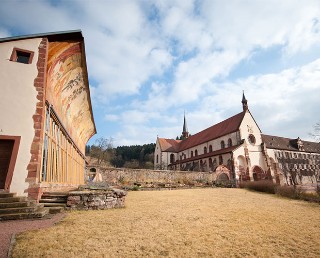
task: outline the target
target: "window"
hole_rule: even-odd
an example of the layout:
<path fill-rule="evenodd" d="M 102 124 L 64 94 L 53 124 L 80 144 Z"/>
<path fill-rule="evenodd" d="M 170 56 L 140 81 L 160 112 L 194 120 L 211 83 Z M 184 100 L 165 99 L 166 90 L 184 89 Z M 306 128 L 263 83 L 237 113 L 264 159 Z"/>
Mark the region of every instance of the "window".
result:
<path fill-rule="evenodd" d="M 207 147 L 204 147 L 204 154 L 208 153 L 207 152 Z"/>
<path fill-rule="evenodd" d="M 14 48 L 11 55 L 10 60 L 10 61 L 22 63 L 26 64 L 30 64 L 32 63 L 33 55 L 34 57 L 34 52 L 17 48 Z"/>
<path fill-rule="evenodd" d="M 219 165 L 222 165 L 223 163 L 223 158 L 220 154 L 219 159 Z"/>
<path fill-rule="evenodd" d="M 199 151 L 195 150 L 195 156 L 198 156 L 198 152 Z"/>
<path fill-rule="evenodd" d="M 230 137 L 228 140 L 228 147 L 231 147 L 232 145 L 232 139 Z"/>
<path fill-rule="evenodd" d="M 175 158 L 174 154 L 170 154 L 170 163 L 174 163 L 175 162 Z"/>
<path fill-rule="evenodd" d="M 209 152 L 212 152 L 212 145 L 210 145 L 209 148 Z"/>
<path fill-rule="evenodd" d="M 191 151 L 191 157 L 193 157 L 193 151 Z"/>
<path fill-rule="evenodd" d="M 222 139 L 221 144 L 221 149 L 224 149 L 225 147 L 225 143 Z"/>
<path fill-rule="evenodd" d="M 256 143 L 256 139 L 254 135 L 252 134 L 251 133 L 248 137 L 249 143 L 254 144 Z"/>
<path fill-rule="evenodd" d="M 156 163 L 160 162 L 159 161 L 159 156 L 157 154 L 156 159 Z"/>

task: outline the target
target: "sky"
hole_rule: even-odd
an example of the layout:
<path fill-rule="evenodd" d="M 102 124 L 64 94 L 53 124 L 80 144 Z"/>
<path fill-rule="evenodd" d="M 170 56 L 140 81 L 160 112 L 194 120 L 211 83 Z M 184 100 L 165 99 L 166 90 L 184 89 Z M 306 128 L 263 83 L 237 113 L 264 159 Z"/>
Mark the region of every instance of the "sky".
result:
<path fill-rule="evenodd" d="M 189 132 L 194 134 L 208 127 L 242 111 L 241 99 L 243 90 L 248 101 L 249 109 L 264 134 L 293 138 L 299 137 L 305 140 L 313 140 L 309 134 L 313 131 L 313 125 L 320 121 L 320 0 L 314 0 L 180 0 L 63 0 L 1 0 L 0 9 L 0 38 L 30 34 L 81 29 L 85 40 L 86 55 L 93 112 L 97 130 L 97 134 L 88 143 L 93 144 L 98 137 L 113 138 L 114 146 L 155 143 L 157 136 L 165 138 L 174 138 L 181 135 L 184 112 L 186 116 Z"/>

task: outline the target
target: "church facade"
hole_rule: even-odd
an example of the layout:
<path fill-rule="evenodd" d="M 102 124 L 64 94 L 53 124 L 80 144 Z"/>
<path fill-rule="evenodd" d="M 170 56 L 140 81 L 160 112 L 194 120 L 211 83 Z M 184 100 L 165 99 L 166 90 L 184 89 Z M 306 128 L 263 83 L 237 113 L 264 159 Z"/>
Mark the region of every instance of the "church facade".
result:
<path fill-rule="evenodd" d="M 185 117 L 181 140 L 157 138 L 154 161 L 154 169 L 190 171 L 201 171 L 212 172 L 216 181 L 221 181 L 232 180 L 237 182 L 246 181 L 272 180 L 278 184 L 285 185 L 314 184 L 320 180 L 320 143 L 303 141 L 299 138 L 293 139 L 263 134 L 257 123 L 249 110 L 247 101 L 243 93 L 242 103 L 243 111 L 194 135 L 190 136 L 187 129 Z"/>

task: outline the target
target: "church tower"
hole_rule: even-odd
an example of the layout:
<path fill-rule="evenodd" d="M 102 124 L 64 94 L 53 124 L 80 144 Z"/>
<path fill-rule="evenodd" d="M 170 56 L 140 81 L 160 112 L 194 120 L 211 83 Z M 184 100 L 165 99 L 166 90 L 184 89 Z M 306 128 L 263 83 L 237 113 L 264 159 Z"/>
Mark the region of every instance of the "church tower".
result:
<path fill-rule="evenodd" d="M 246 98 L 244 94 L 244 90 L 243 92 L 242 102 L 243 110 L 243 111 L 247 111 L 248 109 L 247 99 Z"/>
<path fill-rule="evenodd" d="M 186 120 L 185 113 L 184 114 L 184 118 L 183 129 L 181 139 L 185 139 L 189 137 L 189 132 L 188 132 Z"/>

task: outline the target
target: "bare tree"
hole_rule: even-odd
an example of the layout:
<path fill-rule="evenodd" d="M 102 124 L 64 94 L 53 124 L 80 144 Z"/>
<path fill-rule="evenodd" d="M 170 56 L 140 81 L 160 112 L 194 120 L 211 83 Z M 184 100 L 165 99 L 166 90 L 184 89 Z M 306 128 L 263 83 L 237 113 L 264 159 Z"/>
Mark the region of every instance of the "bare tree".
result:
<path fill-rule="evenodd" d="M 97 139 L 96 138 L 95 145 L 92 146 L 91 149 L 90 155 L 93 157 L 97 158 L 98 165 L 99 164 L 101 164 L 103 160 L 104 162 L 108 161 L 112 158 L 113 154 L 113 138 L 110 137 L 109 139 L 101 137 Z"/>
<path fill-rule="evenodd" d="M 320 141 L 320 122 L 316 123 L 313 127 L 314 128 L 313 133 L 310 133 L 310 135 L 316 139 L 318 141 Z"/>

